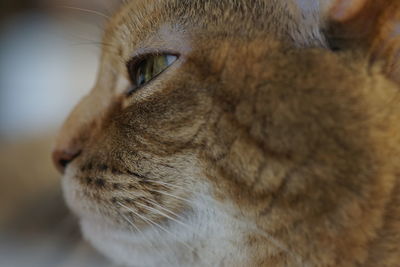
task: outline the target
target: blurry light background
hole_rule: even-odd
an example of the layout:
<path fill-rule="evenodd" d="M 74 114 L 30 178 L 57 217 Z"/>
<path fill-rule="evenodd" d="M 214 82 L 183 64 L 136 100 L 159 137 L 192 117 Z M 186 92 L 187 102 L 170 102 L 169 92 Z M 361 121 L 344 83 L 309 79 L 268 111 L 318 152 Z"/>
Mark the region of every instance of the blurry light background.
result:
<path fill-rule="evenodd" d="M 81 244 L 80 238 L 70 226 L 75 224 L 66 211 L 60 196 L 58 175 L 51 164 L 50 155 L 55 133 L 72 108 L 79 100 L 94 84 L 100 50 L 98 45 L 105 20 L 103 16 L 85 10 L 92 10 L 109 15 L 118 5 L 118 0 L 0 0 L 0 266 L 101 266 L 105 261 L 96 255 L 95 260 L 86 252 L 90 250 L 85 243 Z M 72 239 L 71 231 L 79 237 Z"/>
<path fill-rule="evenodd" d="M 3 20 L 0 31 L 0 133 L 3 138 L 25 137 L 34 134 L 42 134 L 57 128 L 74 103 L 90 88 L 93 83 L 97 62 L 98 52 L 96 47 L 101 31 L 101 24 L 104 19 L 95 14 L 83 11 L 67 9 L 67 6 L 79 7 L 102 12 L 106 4 L 100 0 L 88 1 L 37 1 L 21 1 L 22 5 L 18 5 L 18 1 L 8 0 L 11 4 L 6 5 L 7 0 L 1 0 L 5 11 L 7 6 L 26 7 L 18 12 L 3 15 Z"/>

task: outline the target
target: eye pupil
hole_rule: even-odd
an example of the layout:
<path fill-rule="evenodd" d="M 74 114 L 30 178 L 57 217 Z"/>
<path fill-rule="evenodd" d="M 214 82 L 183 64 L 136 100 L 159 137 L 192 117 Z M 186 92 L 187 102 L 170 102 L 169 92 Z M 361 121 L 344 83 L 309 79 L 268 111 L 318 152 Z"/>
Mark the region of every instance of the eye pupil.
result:
<path fill-rule="evenodd" d="M 136 84 L 137 86 L 141 86 L 146 83 L 146 78 L 142 68 L 139 68 L 137 72 Z"/>
<path fill-rule="evenodd" d="M 128 94 L 130 94 L 148 83 L 159 75 L 170 66 L 178 59 L 178 56 L 170 54 L 164 54 L 160 55 L 149 55 L 145 57 L 140 61 L 138 62 L 134 60 L 128 63 L 128 69 L 130 77 L 133 86 L 129 89 Z"/>

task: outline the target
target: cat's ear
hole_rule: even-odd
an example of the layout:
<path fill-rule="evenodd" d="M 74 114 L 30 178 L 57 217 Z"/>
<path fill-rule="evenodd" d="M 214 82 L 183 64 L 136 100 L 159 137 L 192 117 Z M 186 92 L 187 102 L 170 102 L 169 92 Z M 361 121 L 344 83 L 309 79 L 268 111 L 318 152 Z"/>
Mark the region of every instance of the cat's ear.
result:
<path fill-rule="evenodd" d="M 344 22 L 353 19 L 358 15 L 360 15 L 367 4 L 367 0 L 334 0 L 329 12 L 330 18 L 331 19 L 338 22 Z"/>
<path fill-rule="evenodd" d="M 384 71 L 393 79 L 400 83 L 400 0 L 333 0 L 333 3 L 328 12 L 332 27 L 331 36 L 340 46 L 364 49 L 368 52 L 372 62 L 379 61 L 383 62 L 384 66 Z"/>

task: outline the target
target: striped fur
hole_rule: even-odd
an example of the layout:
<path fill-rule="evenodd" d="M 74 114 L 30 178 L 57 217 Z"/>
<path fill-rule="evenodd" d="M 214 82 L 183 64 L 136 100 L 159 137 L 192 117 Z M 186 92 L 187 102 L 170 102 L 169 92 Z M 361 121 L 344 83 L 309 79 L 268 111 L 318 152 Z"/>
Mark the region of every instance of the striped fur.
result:
<path fill-rule="evenodd" d="M 379 66 L 371 66 L 367 56 L 360 53 L 330 51 L 322 32 L 321 5 L 307 9 L 307 1 L 253 0 L 190 1 L 178 0 L 139 0 L 128 2 L 109 24 L 105 35 L 101 67 L 97 85 L 72 113 L 60 134 L 59 144 L 78 144 L 83 152 L 68 166 L 63 182 L 64 194 L 69 206 L 80 218 L 84 235 L 101 251 L 117 262 L 131 266 L 396 266 L 400 260 L 400 196 L 398 158 L 400 146 L 400 107 L 397 102 L 398 87 L 384 76 Z M 128 83 L 126 64 L 132 57 L 143 53 L 171 51 L 181 54 L 179 60 L 155 80 L 128 98 L 123 93 Z"/>

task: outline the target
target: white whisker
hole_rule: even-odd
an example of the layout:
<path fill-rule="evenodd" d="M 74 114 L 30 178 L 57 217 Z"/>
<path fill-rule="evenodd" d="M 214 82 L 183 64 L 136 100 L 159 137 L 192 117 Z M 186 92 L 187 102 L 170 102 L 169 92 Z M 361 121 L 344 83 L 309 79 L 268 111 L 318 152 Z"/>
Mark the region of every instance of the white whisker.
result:
<path fill-rule="evenodd" d="M 69 6 L 68 6 L 60 6 L 58 7 L 63 8 L 73 10 L 84 12 L 97 15 L 104 18 L 109 19 L 110 19 L 110 16 L 107 15 L 101 12 L 93 10 L 77 7 Z"/>
<path fill-rule="evenodd" d="M 146 217 L 141 215 L 137 212 L 123 204 L 119 202 L 117 202 L 117 204 L 131 212 L 135 215 L 137 216 L 147 223 L 156 227 L 162 230 L 173 237 L 176 238 L 176 241 L 182 244 L 191 251 L 195 251 L 195 248 L 192 247 L 185 242 L 181 240 L 179 240 L 176 234 L 174 234 L 166 229 L 160 225 L 154 222 L 150 219 L 146 218 Z M 212 266 L 207 260 L 203 259 L 200 260 L 208 265 L 205 266 Z M 141 230 L 142 235 L 144 236 L 144 234 Z M 194 233 L 193 228 L 191 231 Z M 145 207 L 148 208 L 150 207 Z M 188 227 L 190 226 L 185 226 Z"/>
<path fill-rule="evenodd" d="M 149 179 L 147 179 L 145 180 L 151 182 L 155 183 L 169 187 L 182 190 L 185 191 L 192 192 L 189 189 L 181 187 L 182 186 L 175 185 L 165 182 Z"/>
<path fill-rule="evenodd" d="M 150 199 L 146 199 L 147 202 L 149 202 L 155 206 L 156 206 L 161 209 L 164 210 L 164 211 L 169 213 L 177 218 L 181 220 L 184 220 L 184 218 L 176 213 L 166 208 L 154 201 Z M 132 192 L 129 191 L 125 189 L 121 189 L 133 197 Z M 134 200 L 133 198 L 130 199 Z"/>
<path fill-rule="evenodd" d="M 169 196 L 176 199 L 184 201 L 190 204 L 192 204 L 192 202 L 190 200 L 180 197 L 170 194 L 166 192 L 161 191 L 153 189 L 150 189 L 150 191 L 156 192 L 161 194 Z"/>
<path fill-rule="evenodd" d="M 117 210 L 118 214 L 127 221 L 130 225 L 136 229 L 138 233 L 140 233 L 146 242 L 161 256 L 163 255 L 157 249 L 154 245 L 148 238 L 144 233 L 144 232 L 139 229 L 132 221 L 123 214 Z"/>
<path fill-rule="evenodd" d="M 112 47 L 112 45 L 106 44 L 101 42 L 93 41 L 87 41 L 89 42 L 84 41 L 83 42 L 79 42 L 71 43 L 70 46 L 84 46 L 86 45 L 91 46 L 95 46 L 97 48 L 102 48 L 102 46 Z"/>
<path fill-rule="evenodd" d="M 182 220 L 184 220 L 184 218 L 176 213 L 164 207 L 152 200 L 148 199 L 147 200 L 147 201 L 158 207 L 163 210 L 169 213 Z"/>
<path fill-rule="evenodd" d="M 137 230 L 138 232 L 143 234 L 143 232 L 130 220 L 125 215 L 121 213 L 119 213 L 121 217 L 123 217 L 131 226 L 135 228 L 136 232 Z"/>
<path fill-rule="evenodd" d="M 125 208 L 130 211 L 137 216 L 148 223 L 152 225 L 157 227 L 175 238 L 177 238 L 177 236 L 157 223 L 156 223 L 150 219 L 146 218 L 146 217 L 141 215 L 137 212 L 123 204 L 119 202 L 117 202 L 119 205 Z M 184 242 L 180 240 L 176 240 L 181 243 L 188 248 L 192 250 L 195 250 L 189 246 L 189 245 Z"/>
<path fill-rule="evenodd" d="M 183 226 L 189 230 L 191 230 L 191 228 L 189 226 L 182 222 L 162 212 L 158 210 L 151 207 L 145 205 L 139 202 L 135 203 L 141 206 L 149 211 L 152 211 L 159 214 L 159 215 L 164 216 L 164 217 L 173 221 Z"/>

